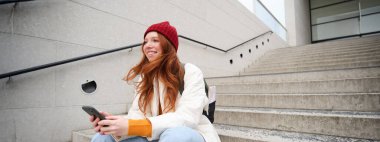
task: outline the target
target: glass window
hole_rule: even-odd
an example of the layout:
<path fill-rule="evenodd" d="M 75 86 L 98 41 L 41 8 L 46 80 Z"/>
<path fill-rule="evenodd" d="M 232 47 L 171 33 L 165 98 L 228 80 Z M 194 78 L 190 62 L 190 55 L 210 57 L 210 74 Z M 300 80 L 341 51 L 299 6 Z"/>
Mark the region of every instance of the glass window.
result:
<path fill-rule="evenodd" d="M 267 26 L 275 33 L 280 36 L 283 40 L 287 41 L 287 32 L 285 26 L 283 26 L 285 23 L 285 9 L 284 0 L 275 0 L 277 1 L 269 0 L 239 0 L 240 3 L 253 13 Z"/>
<path fill-rule="evenodd" d="M 328 5 L 341 2 L 346 1 L 347 0 L 312 0 L 310 1 L 311 5 L 311 9 L 319 7 Z"/>
<path fill-rule="evenodd" d="M 312 37 L 313 41 L 318 40 L 320 40 L 332 38 L 346 36 L 352 35 L 359 34 L 359 18 L 355 18 L 353 19 L 348 19 L 330 23 L 312 26 L 312 31 L 313 29 L 312 35 L 313 33 Z"/>
<path fill-rule="evenodd" d="M 359 1 L 361 2 L 361 14 L 364 15 L 375 13 L 379 13 L 380 11 L 380 0 L 363 0 Z"/>
<path fill-rule="evenodd" d="M 352 1 L 350 1 L 343 3 L 326 7 L 311 10 L 312 24 L 312 25 L 329 22 L 345 19 L 359 16 L 358 5 L 358 1 L 356 0 Z"/>
<path fill-rule="evenodd" d="M 360 32 L 363 33 L 368 33 L 378 31 L 380 31 L 380 0 L 361 0 L 361 14 L 362 14 L 360 26 Z"/>
<path fill-rule="evenodd" d="M 255 8 L 255 13 L 258 18 L 265 24 L 275 33 L 281 37 L 282 39 L 286 41 L 287 39 L 286 35 L 287 33 L 286 29 L 266 10 L 258 1 L 256 1 Z"/>
<path fill-rule="evenodd" d="M 369 33 L 377 31 L 380 31 L 380 13 L 376 14 L 373 14 L 365 16 L 362 17 L 360 27 L 360 32 L 363 33 Z"/>
<path fill-rule="evenodd" d="M 350 36 L 358 36 L 363 34 L 380 32 L 380 0 L 310 0 L 311 9 L 310 7 L 311 17 L 312 39 L 313 41 Z"/>

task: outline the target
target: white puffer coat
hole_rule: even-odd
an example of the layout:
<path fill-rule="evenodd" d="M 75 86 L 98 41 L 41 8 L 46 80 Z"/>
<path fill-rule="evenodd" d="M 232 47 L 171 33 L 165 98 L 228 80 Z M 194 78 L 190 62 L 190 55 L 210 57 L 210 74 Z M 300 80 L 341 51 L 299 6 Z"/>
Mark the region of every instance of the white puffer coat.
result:
<path fill-rule="evenodd" d="M 152 113 L 146 113 L 147 117 L 139 110 L 138 103 L 139 98 L 141 94 L 137 94 L 128 113 L 127 118 L 130 119 L 141 119 L 148 118 L 152 125 L 152 137 L 148 138 L 150 141 L 159 139 L 160 134 L 164 132 L 166 129 L 175 127 L 180 126 L 186 126 L 194 129 L 198 131 L 204 138 L 208 142 L 220 142 L 219 136 L 213 126 L 207 118 L 206 116 L 202 115 L 202 111 L 205 106 L 208 105 L 208 99 L 205 93 L 205 87 L 203 79 L 203 75 L 200 69 L 193 64 L 187 63 L 185 65 L 184 90 L 182 94 L 178 93 L 178 97 L 176 103 L 175 112 L 169 112 L 158 116 L 158 101 L 159 99 L 162 110 L 165 110 L 164 100 L 165 94 L 165 90 L 163 84 L 159 82 L 159 88 L 154 90 L 154 95 L 152 103 L 149 111 Z"/>

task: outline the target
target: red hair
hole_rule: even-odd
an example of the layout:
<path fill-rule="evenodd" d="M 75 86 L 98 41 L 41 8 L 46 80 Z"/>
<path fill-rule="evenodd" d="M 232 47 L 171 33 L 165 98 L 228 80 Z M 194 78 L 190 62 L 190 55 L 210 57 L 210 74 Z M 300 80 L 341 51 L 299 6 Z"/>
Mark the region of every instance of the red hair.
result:
<path fill-rule="evenodd" d="M 158 80 L 157 79 L 163 83 L 166 91 L 164 102 L 165 110 L 164 108 L 163 112 L 168 112 L 175 109 L 175 105 L 178 95 L 180 82 L 183 82 L 184 71 L 178 58 L 174 46 L 162 35 L 158 32 L 158 37 L 160 44 L 162 48 L 162 55 L 155 60 L 150 62 L 144 53 L 141 61 L 128 72 L 128 74 L 123 79 L 129 82 L 135 78 L 136 76 L 140 75 L 142 79 L 137 85 L 137 92 L 140 96 L 138 103 L 139 108 L 145 115 L 147 112 L 147 108 L 152 101 L 154 92 L 154 87 L 153 83 Z M 142 50 L 143 52 L 144 43 L 142 46 Z"/>

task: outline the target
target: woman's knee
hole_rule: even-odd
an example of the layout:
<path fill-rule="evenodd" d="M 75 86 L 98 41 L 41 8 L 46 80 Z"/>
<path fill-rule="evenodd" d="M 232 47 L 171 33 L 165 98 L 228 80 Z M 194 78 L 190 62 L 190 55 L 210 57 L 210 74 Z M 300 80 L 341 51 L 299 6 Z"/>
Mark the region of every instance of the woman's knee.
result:
<path fill-rule="evenodd" d="M 177 128 L 172 128 L 168 129 L 161 134 L 160 138 L 160 142 L 171 142 L 175 141 L 188 142 L 204 142 L 204 140 L 201 134 L 195 130 L 187 127 L 175 127 Z"/>
<path fill-rule="evenodd" d="M 97 133 L 92 137 L 91 142 L 115 142 L 113 138 L 111 137 L 113 136 L 107 135 L 102 135 L 98 133 Z"/>

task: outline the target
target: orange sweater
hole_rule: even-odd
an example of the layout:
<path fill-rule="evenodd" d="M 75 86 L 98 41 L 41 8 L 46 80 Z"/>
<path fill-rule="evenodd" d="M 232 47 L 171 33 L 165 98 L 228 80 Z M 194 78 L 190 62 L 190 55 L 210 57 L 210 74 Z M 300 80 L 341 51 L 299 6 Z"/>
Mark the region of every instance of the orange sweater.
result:
<path fill-rule="evenodd" d="M 149 120 L 147 119 L 141 119 L 135 120 L 129 119 L 128 122 L 129 125 L 128 130 L 128 136 L 142 136 L 151 137 L 152 135 L 152 126 Z"/>

